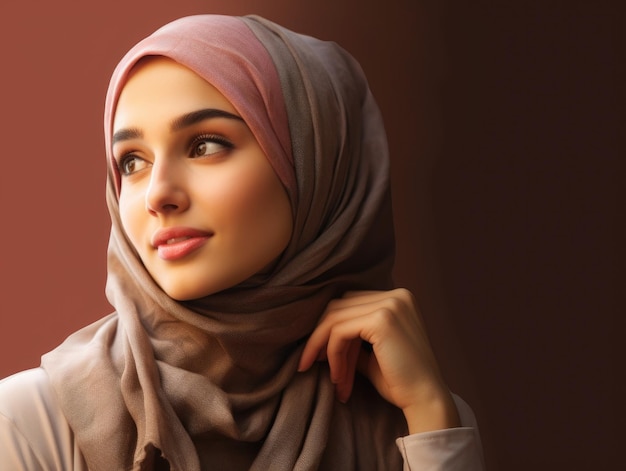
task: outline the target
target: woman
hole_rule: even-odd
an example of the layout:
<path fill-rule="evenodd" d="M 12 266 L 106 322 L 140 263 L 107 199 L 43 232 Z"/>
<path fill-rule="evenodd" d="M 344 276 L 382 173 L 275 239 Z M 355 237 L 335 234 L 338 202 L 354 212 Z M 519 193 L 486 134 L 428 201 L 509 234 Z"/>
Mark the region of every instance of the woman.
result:
<path fill-rule="evenodd" d="M 14 375 L 0 385 L 0 464 L 2 469 L 179 470 L 403 469 L 452 469 L 481 469 L 480 445 L 470 409 L 446 390 L 411 295 L 406 290 L 392 290 L 393 235 L 388 183 L 387 148 L 381 117 L 357 63 L 338 46 L 294 33 L 261 18 L 202 15 L 175 20 L 138 44 L 123 59 L 112 76 L 105 107 L 105 140 L 109 165 L 107 199 L 112 220 L 108 265 L 107 295 L 116 312 L 74 334 L 42 360 L 42 368 Z"/>

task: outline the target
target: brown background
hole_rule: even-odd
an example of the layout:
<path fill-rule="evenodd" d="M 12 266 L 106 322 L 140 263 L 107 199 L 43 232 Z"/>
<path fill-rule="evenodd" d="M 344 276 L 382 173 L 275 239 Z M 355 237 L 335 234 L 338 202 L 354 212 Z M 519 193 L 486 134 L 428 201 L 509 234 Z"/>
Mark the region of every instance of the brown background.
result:
<path fill-rule="evenodd" d="M 101 125 L 103 99 L 110 72 L 123 53 L 135 42 L 168 20 L 191 13 L 258 13 L 296 30 L 339 42 L 361 61 L 385 116 L 392 154 L 398 248 L 397 281 L 418 295 L 442 366 L 452 388 L 471 402 L 480 420 L 490 470 L 606 469 L 617 459 L 623 439 L 624 352 L 623 270 L 623 214 L 617 188 L 624 180 L 618 151 L 623 143 L 618 134 L 623 98 L 623 69 L 616 56 L 622 49 L 624 18 L 614 2 L 481 2 L 418 0 L 358 1 L 325 0 L 205 1 L 108 0 L 102 3 L 60 0 L 53 2 L 5 2 L 0 8 L 2 170 L 0 174 L 1 219 L 0 234 L 0 377 L 39 364 L 39 356 L 52 348 L 71 332 L 111 311 L 103 296 L 108 222 L 104 201 L 104 164 Z"/>

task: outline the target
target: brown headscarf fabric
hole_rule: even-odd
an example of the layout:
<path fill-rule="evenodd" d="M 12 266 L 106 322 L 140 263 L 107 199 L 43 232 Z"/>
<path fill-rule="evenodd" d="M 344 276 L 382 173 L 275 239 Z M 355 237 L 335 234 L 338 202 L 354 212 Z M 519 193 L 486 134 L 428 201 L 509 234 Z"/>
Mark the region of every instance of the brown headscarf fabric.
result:
<path fill-rule="evenodd" d="M 121 61 L 111 79 L 105 107 L 105 138 L 109 169 L 106 195 L 112 221 L 108 258 L 107 295 L 116 312 L 70 336 L 62 345 L 41 360 L 91 471 L 168 469 L 182 471 L 206 469 L 301 470 L 401 469 L 403 464 L 393 441 L 407 429 L 401 413 L 378 396 L 366 380 L 359 378 L 353 396 L 346 405 L 336 401 L 326 365 L 320 363 L 305 373 L 295 372 L 303 343 L 313 330 L 328 302 L 348 290 L 389 289 L 394 246 L 388 180 L 388 151 L 381 117 L 358 63 L 336 44 L 297 34 L 262 18 L 201 15 L 175 20 L 136 45 Z M 118 206 L 119 178 L 111 157 L 112 122 L 118 97 L 132 66 L 145 56 L 166 56 L 188 67 L 221 91 L 233 104 L 253 132 L 291 197 L 295 230 L 287 248 L 270 272 L 259 274 L 228 290 L 192 301 L 178 303 L 167 296 L 148 274 L 121 227 Z"/>

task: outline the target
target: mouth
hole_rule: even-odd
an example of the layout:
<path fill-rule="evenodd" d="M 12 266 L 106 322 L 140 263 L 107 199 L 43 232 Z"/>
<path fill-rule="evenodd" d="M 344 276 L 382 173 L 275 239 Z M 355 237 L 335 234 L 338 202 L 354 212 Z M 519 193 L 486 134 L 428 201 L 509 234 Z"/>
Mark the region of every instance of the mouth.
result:
<path fill-rule="evenodd" d="M 169 261 L 180 260 L 203 246 L 213 235 L 214 233 L 190 228 L 177 227 L 179 228 L 167 228 L 158 230 L 152 237 L 151 244 L 157 251 L 159 257 L 164 260 Z"/>
<path fill-rule="evenodd" d="M 173 238 L 166 240 L 164 245 L 169 245 L 178 243 L 189 239 L 191 237 L 176 237 L 178 238 Z"/>

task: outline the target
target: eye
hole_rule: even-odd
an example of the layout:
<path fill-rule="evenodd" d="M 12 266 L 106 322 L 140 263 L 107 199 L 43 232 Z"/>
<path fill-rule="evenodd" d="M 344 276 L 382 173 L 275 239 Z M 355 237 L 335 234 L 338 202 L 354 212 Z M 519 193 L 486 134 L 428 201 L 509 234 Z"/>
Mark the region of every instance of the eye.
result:
<path fill-rule="evenodd" d="M 132 154 L 126 154 L 119 160 L 118 167 L 119 171 L 123 176 L 127 176 L 132 174 L 147 167 L 148 166 L 148 162 Z"/>
<path fill-rule="evenodd" d="M 191 157 L 203 157 L 210 156 L 229 149 L 233 149 L 233 144 L 229 141 L 219 136 L 207 135 L 203 135 L 194 139 L 191 146 Z"/>

